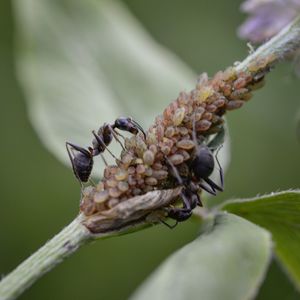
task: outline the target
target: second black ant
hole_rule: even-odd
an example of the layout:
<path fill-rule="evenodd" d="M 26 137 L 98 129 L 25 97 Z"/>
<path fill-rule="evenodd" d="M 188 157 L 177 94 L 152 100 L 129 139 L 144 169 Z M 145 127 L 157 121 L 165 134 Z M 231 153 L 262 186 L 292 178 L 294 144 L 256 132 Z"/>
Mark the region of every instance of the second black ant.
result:
<path fill-rule="evenodd" d="M 183 203 L 183 207 L 170 207 L 166 209 L 167 215 L 169 218 L 173 219 L 177 222 L 173 225 L 163 222 L 166 225 L 170 228 L 174 228 L 178 223 L 187 220 L 192 214 L 193 209 L 197 206 L 203 206 L 198 192 L 201 188 L 212 195 L 216 195 L 217 191 L 223 191 L 224 185 L 224 179 L 223 170 L 217 156 L 220 146 L 215 156 L 219 169 L 219 174 L 221 183 L 221 187 L 209 178 L 213 172 L 215 167 L 214 154 L 213 156 L 214 145 L 213 147 L 214 141 L 208 145 L 202 144 L 198 146 L 194 128 L 193 133 L 193 138 L 196 145 L 196 148 L 193 159 L 188 164 L 189 171 L 187 176 L 181 176 L 176 168 L 167 157 L 166 160 L 172 170 L 172 173 L 179 185 L 183 186 L 180 196 Z M 220 135 L 224 135 L 224 129 L 222 129 L 219 134 L 214 138 L 218 139 Z"/>

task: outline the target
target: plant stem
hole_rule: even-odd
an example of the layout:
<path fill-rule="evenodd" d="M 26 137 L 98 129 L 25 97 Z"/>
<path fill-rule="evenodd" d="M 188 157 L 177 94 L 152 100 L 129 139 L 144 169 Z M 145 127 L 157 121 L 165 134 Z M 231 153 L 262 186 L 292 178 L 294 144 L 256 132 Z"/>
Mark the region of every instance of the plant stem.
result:
<path fill-rule="evenodd" d="M 71 223 L 55 236 L 36 252 L 23 262 L 0 282 L 0 299 L 3 300 L 15 299 L 17 297 L 30 286 L 39 278 L 77 250 L 81 246 L 89 241 L 91 236 L 86 227 L 81 224 L 82 219 L 82 215 L 77 216 Z"/>
<path fill-rule="evenodd" d="M 242 62 L 235 67 L 236 71 L 245 71 L 249 65 L 258 60 L 263 59 L 271 55 L 275 55 L 277 62 L 286 58 L 296 50 L 300 48 L 300 15 L 289 24 L 281 30 L 278 34 L 273 37 L 267 42 L 259 47 L 257 50 L 252 53 Z"/>

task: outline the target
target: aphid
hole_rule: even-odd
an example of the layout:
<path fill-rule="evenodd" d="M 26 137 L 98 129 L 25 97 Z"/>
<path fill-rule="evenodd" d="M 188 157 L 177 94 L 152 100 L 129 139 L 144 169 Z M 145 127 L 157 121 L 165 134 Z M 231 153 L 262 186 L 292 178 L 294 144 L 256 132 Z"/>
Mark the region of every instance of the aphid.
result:
<path fill-rule="evenodd" d="M 107 164 L 102 154 L 106 149 L 115 159 L 117 159 L 111 151 L 107 148 L 110 143 L 114 137 L 121 145 L 124 148 L 117 136 L 119 134 L 115 132 L 115 128 L 122 130 L 127 131 L 133 134 L 137 134 L 140 130 L 143 134 L 144 138 L 146 138 L 146 135 L 141 126 L 131 118 L 119 117 L 112 125 L 105 123 L 99 128 L 98 132 L 92 131 L 94 138 L 92 142 L 92 147 L 89 147 L 86 149 L 68 142 L 66 142 L 66 147 L 72 166 L 75 177 L 79 180 L 80 184 L 88 181 L 93 167 L 93 157 L 100 154 L 102 158 L 106 165 Z M 76 152 L 75 154 L 74 149 Z"/>
<path fill-rule="evenodd" d="M 82 182 L 87 182 L 90 176 L 92 170 L 93 164 L 93 150 L 90 146 L 86 149 L 68 142 L 66 142 L 66 147 L 72 166 L 73 171 L 75 176 L 79 181 L 82 185 Z M 75 150 L 76 152 L 73 151 Z"/>

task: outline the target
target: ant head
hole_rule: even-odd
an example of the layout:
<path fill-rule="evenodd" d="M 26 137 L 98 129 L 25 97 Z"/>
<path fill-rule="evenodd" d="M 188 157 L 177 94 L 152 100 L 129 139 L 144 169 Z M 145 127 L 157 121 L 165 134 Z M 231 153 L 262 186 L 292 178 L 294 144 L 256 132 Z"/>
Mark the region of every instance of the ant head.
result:
<path fill-rule="evenodd" d="M 117 128 L 121 130 L 127 131 L 133 134 L 137 134 L 140 130 L 143 134 L 145 138 L 146 137 L 145 133 L 142 127 L 135 121 L 132 118 L 128 117 L 120 117 L 114 121 L 116 122 L 114 123 L 113 128 Z"/>

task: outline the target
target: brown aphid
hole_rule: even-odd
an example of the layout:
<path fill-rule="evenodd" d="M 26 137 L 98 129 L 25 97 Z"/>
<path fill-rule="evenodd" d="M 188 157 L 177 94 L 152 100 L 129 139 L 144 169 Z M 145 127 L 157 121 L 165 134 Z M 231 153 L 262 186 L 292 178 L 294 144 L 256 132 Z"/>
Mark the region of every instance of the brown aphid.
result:
<path fill-rule="evenodd" d="M 217 106 L 213 105 L 215 104 L 211 104 L 207 106 L 207 111 L 211 113 L 213 113 L 217 110 Z"/>
<path fill-rule="evenodd" d="M 127 179 L 128 175 L 128 172 L 126 170 L 122 169 L 120 169 L 118 173 L 115 174 L 115 179 L 118 181 L 122 181 L 126 179 Z"/>
<path fill-rule="evenodd" d="M 94 198 L 93 198 L 96 203 L 102 203 L 106 201 L 109 197 L 109 194 L 107 190 L 103 190 L 103 191 L 96 193 L 95 192 Z"/>
<path fill-rule="evenodd" d="M 196 123 L 196 130 L 202 132 L 200 131 L 205 131 L 209 129 L 211 125 L 211 122 L 208 120 L 202 120 Z"/>
<path fill-rule="evenodd" d="M 160 148 L 162 152 L 164 155 L 168 155 L 170 153 L 171 149 L 169 146 L 164 145 L 163 144 Z"/>
<path fill-rule="evenodd" d="M 184 157 L 182 155 L 178 154 L 175 154 L 171 156 L 170 155 L 169 159 L 171 162 L 172 163 L 175 165 L 179 165 L 180 164 L 184 161 Z"/>
<path fill-rule="evenodd" d="M 225 97 L 227 97 L 231 94 L 232 90 L 232 89 L 231 85 L 227 84 L 222 88 L 222 92 Z"/>
<path fill-rule="evenodd" d="M 152 153 L 153 151 L 154 156 L 156 154 L 158 150 L 156 145 L 153 144 L 149 146 L 149 149 Z"/>
<path fill-rule="evenodd" d="M 103 190 L 104 190 L 104 184 L 101 180 L 96 186 L 96 191 L 99 192 Z"/>
<path fill-rule="evenodd" d="M 111 208 L 112 208 L 118 204 L 119 204 L 120 201 L 118 200 L 120 199 L 112 198 L 108 200 L 108 207 Z"/>
<path fill-rule="evenodd" d="M 232 110 L 240 108 L 244 103 L 244 101 L 240 100 L 231 100 L 233 101 L 229 101 L 226 105 L 226 109 L 228 110 Z"/>
<path fill-rule="evenodd" d="M 185 105 L 188 104 L 189 100 L 189 96 L 186 92 L 182 91 L 184 92 L 180 92 L 178 99 L 177 99 L 179 104 L 181 105 Z"/>
<path fill-rule="evenodd" d="M 113 179 L 109 179 L 106 181 L 106 185 L 111 188 L 113 188 L 117 186 L 117 181 Z"/>
<path fill-rule="evenodd" d="M 125 168 L 128 168 L 130 165 L 133 159 L 133 155 L 132 154 L 127 152 L 122 158 L 122 162 Z"/>
<path fill-rule="evenodd" d="M 144 174 L 146 169 L 146 167 L 142 164 L 141 164 L 137 166 L 136 169 L 136 173 L 139 174 Z"/>
<path fill-rule="evenodd" d="M 163 166 L 162 165 L 160 162 L 155 162 L 152 167 L 154 170 L 161 170 Z"/>
<path fill-rule="evenodd" d="M 245 94 L 248 94 L 249 90 L 246 88 L 241 88 L 241 89 L 233 91 L 230 96 L 231 99 L 235 100 L 242 99 Z"/>
<path fill-rule="evenodd" d="M 143 155 L 143 160 L 146 165 L 150 166 L 154 163 L 155 157 L 154 153 L 150 150 L 146 150 Z"/>
<path fill-rule="evenodd" d="M 122 192 L 126 192 L 129 188 L 129 186 L 127 182 L 125 181 L 120 181 L 117 186 L 120 191 Z"/>
<path fill-rule="evenodd" d="M 108 192 L 110 197 L 114 198 L 118 198 L 121 194 L 121 192 L 118 188 L 114 187 L 112 188 L 110 188 Z"/>
<path fill-rule="evenodd" d="M 247 83 L 247 82 L 246 78 L 242 77 L 239 77 L 238 79 L 233 82 L 233 88 L 236 89 L 240 89 L 245 87 Z"/>
<path fill-rule="evenodd" d="M 131 175 L 129 175 L 127 181 L 130 186 L 135 186 L 137 183 L 138 182 L 134 179 L 136 178 Z"/>
<path fill-rule="evenodd" d="M 176 146 L 179 148 L 187 150 L 193 149 L 195 146 L 194 142 L 191 140 L 183 139 L 185 140 L 181 140 L 177 142 Z"/>
<path fill-rule="evenodd" d="M 145 177 L 145 182 L 147 185 L 156 186 L 158 182 L 156 178 L 152 177 L 147 177 L 146 179 Z"/>
<path fill-rule="evenodd" d="M 213 115 L 211 112 L 205 112 L 202 117 L 203 120 L 207 120 L 210 121 L 212 119 Z"/>
<path fill-rule="evenodd" d="M 189 132 L 187 128 L 185 127 L 179 127 L 177 128 L 180 135 L 183 136 L 187 135 Z"/>
<path fill-rule="evenodd" d="M 186 151 L 181 149 L 181 150 L 178 151 L 178 155 L 179 154 L 183 156 L 183 160 L 186 161 L 190 159 L 190 154 Z"/>
<path fill-rule="evenodd" d="M 136 169 L 134 169 L 136 168 L 132 166 L 130 167 L 129 167 L 127 171 L 129 175 L 131 175 L 135 174 Z"/>
<path fill-rule="evenodd" d="M 94 214 L 96 210 L 96 207 L 94 203 L 92 202 L 88 202 L 90 203 L 84 203 L 86 204 L 82 207 L 81 208 L 86 216 L 89 216 Z"/>
<path fill-rule="evenodd" d="M 159 124 L 156 128 L 156 135 L 158 140 L 161 141 L 163 139 L 164 135 L 164 127 L 160 125 Z"/>
<path fill-rule="evenodd" d="M 185 114 L 185 109 L 183 108 L 178 108 L 175 112 L 175 113 L 172 118 L 173 123 L 175 126 L 179 126 L 182 122 L 184 118 Z"/>
<path fill-rule="evenodd" d="M 225 105 L 226 99 L 222 97 L 219 98 L 213 102 L 214 105 L 219 108 Z"/>
<path fill-rule="evenodd" d="M 166 128 L 165 132 L 165 136 L 169 138 L 173 137 L 175 133 L 175 131 L 174 127 L 170 126 Z"/>
<path fill-rule="evenodd" d="M 152 176 L 153 172 L 152 168 L 148 167 L 149 168 L 146 168 L 144 175 L 149 177 Z"/>
<path fill-rule="evenodd" d="M 155 170 L 152 172 L 152 176 L 158 180 L 162 180 L 168 177 L 168 172 L 164 170 Z"/>

